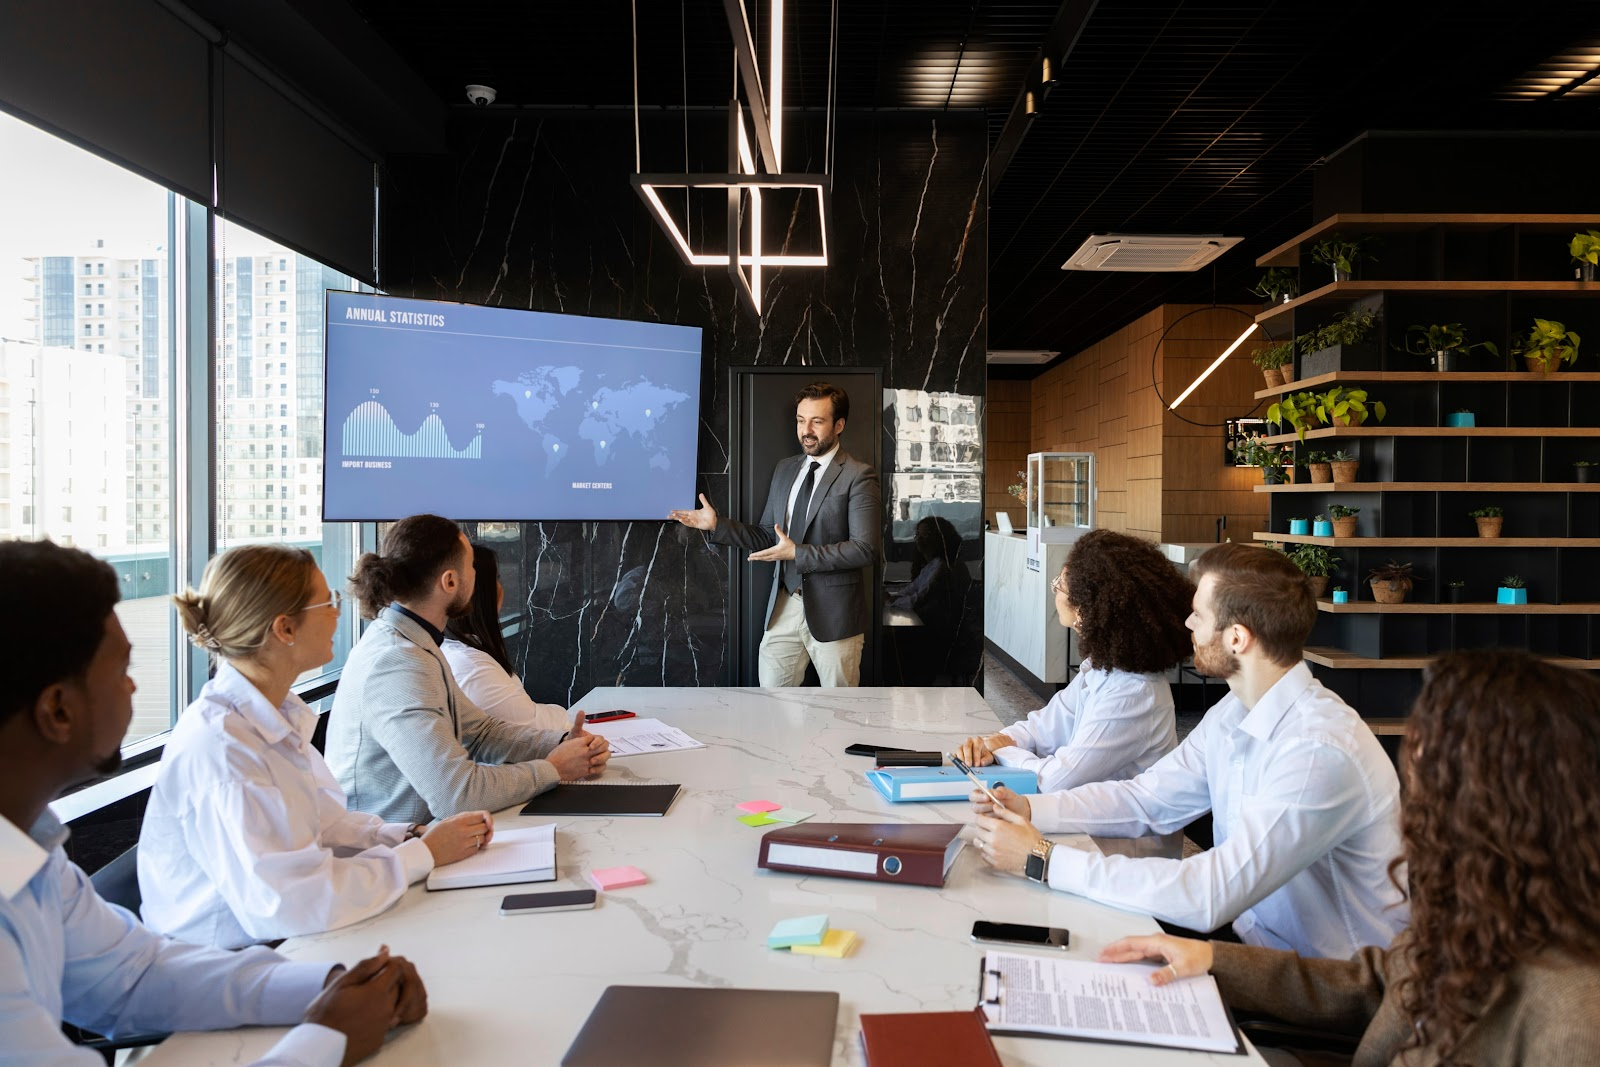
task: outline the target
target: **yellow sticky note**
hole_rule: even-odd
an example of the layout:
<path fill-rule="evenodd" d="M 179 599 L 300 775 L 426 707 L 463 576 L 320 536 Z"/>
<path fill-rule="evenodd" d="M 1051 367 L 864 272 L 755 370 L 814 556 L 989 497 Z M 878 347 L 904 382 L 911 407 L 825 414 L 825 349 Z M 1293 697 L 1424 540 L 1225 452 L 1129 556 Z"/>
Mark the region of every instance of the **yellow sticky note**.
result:
<path fill-rule="evenodd" d="M 842 958 L 850 954 L 857 942 L 857 934 L 853 931 L 838 929 L 830 929 L 824 937 L 822 943 L 815 945 L 795 945 L 790 947 L 789 951 L 794 954 L 802 954 L 838 958 Z"/>

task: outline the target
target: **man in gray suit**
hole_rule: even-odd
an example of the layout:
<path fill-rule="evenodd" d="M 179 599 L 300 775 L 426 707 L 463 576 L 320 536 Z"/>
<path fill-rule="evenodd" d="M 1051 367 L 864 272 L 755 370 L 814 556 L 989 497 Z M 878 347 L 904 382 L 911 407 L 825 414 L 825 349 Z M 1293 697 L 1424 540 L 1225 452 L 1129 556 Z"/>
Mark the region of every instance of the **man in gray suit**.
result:
<path fill-rule="evenodd" d="M 476 581 L 471 544 L 452 521 L 433 515 L 417 515 L 396 523 L 385 536 L 382 554 L 367 553 L 359 559 L 349 583 L 365 617 L 373 620 L 345 663 L 329 721 L 325 755 L 353 809 L 376 814 L 388 821 L 423 824 L 467 810 L 495 810 L 522 802 L 558 783 L 597 775 L 610 757 L 607 741 L 584 731 L 581 710 L 570 732 L 536 730 L 487 716 L 461 692 L 440 649 L 447 620 L 469 611 Z"/>
<path fill-rule="evenodd" d="M 671 510 L 669 518 L 708 533 L 710 541 L 749 550 L 749 560 L 779 562 L 769 599 L 758 667 L 761 687 L 800 686 L 808 661 L 815 666 L 823 686 L 858 686 L 861 656 L 869 617 L 870 569 L 878 559 L 881 536 L 881 499 L 878 473 L 843 450 L 838 441 L 848 419 L 849 399 L 843 389 L 819 382 L 808 385 L 796 395 L 796 434 L 804 454 L 777 463 L 760 523 L 753 526 L 719 516 L 703 493 L 699 510 Z"/>

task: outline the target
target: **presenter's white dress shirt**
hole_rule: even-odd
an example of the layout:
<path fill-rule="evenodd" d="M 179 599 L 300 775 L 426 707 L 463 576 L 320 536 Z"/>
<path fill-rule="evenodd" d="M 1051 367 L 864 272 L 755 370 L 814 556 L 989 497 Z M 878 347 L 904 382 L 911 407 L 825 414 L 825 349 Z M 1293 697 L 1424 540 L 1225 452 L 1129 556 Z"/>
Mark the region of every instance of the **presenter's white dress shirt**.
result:
<path fill-rule="evenodd" d="M 1220 701 L 1176 750 L 1130 781 L 1089 784 L 1069 791 L 1030 797 L 1034 825 L 1043 832 L 1084 832 L 1113 838 L 1175 831 L 1210 809 L 1214 815 L 1215 848 L 1184 860 L 1095 855 L 1060 846 L 1051 853 L 1049 885 L 1206 933 L 1229 921 L 1244 943 L 1345 960 L 1367 945 L 1385 948 L 1408 923 L 1409 910 L 1388 876 L 1388 864 L 1401 853 L 1398 778 L 1387 756 L 1362 719 L 1299 663 L 1249 709 L 1233 694 Z"/>
<path fill-rule="evenodd" d="M 434 867 L 430 850 L 420 839 L 405 840 L 407 824 L 387 824 L 374 815 L 346 810 L 346 796 L 311 742 L 317 715 L 293 693 L 276 709 L 240 672 L 224 662 L 173 728 L 147 808 L 137 857 L 143 917 L 152 930 L 186 941 L 225 949 L 340 928 L 385 910 Z"/>
<path fill-rule="evenodd" d="M 507 672 L 489 653 L 454 638 L 447 637 L 440 648 L 460 689 L 484 714 L 509 722 L 545 730 L 567 730 L 571 724 L 571 717 L 563 706 L 534 701 L 517 677 Z"/>
<path fill-rule="evenodd" d="M 127 911 L 101 900 L 82 871 L 67 859 L 61 846 L 68 833 L 48 810 L 28 833 L 0 817 L 0 1062 L 10 1067 L 101 1067 L 100 1053 L 72 1045 L 61 1031 L 62 1020 L 110 1037 L 184 1030 L 224 1029 L 248 1025 L 290 1025 L 299 1021 L 329 975 L 328 963 L 291 962 L 262 947 L 232 953 L 175 942 L 150 932 Z M 260 1067 L 338 1067 L 345 1051 L 345 1035 L 314 1023 L 292 1028 L 256 1065 Z"/>
<path fill-rule="evenodd" d="M 1040 709 L 1001 731 L 1016 744 L 995 751 L 995 759 L 1003 766 L 1034 770 L 1040 792 L 1054 792 L 1093 782 L 1131 779 L 1177 747 L 1172 690 L 1164 675 L 1098 669 L 1086 658 L 1071 683 Z"/>

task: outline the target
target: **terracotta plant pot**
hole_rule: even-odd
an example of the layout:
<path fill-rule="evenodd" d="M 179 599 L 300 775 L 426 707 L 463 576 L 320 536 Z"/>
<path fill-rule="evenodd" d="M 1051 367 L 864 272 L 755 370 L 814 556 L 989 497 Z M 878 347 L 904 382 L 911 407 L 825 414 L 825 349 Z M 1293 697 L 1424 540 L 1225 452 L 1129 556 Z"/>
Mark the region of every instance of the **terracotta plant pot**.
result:
<path fill-rule="evenodd" d="M 1375 601 L 1384 604 L 1397 604 L 1405 602 L 1406 597 L 1410 590 L 1410 584 L 1406 582 L 1397 582 L 1378 579 L 1370 579 L 1369 584 Z"/>
<path fill-rule="evenodd" d="M 1498 517 L 1481 517 L 1475 518 L 1479 538 L 1497 538 L 1501 537 L 1504 520 L 1504 516 Z"/>
<path fill-rule="evenodd" d="M 1311 483 L 1328 483 L 1333 481 L 1332 465 L 1328 463 L 1308 463 L 1307 467 L 1309 471 Z"/>
<path fill-rule="evenodd" d="M 1333 478 L 1334 482 L 1346 483 L 1356 481 L 1359 467 L 1359 460 L 1344 462 L 1335 462 L 1331 464 Z"/>
<path fill-rule="evenodd" d="M 1560 370 L 1563 365 L 1562 361 L 1558 359 L 1547 361 L 1539 361 L 1525 357 L 1525 367 L 1531 373 L 1543 376 Z"/>
<path fill-rule="evenodd" d="M 1349 414 L 1341 416 L 1336 416 L 1333 420 L 1333 425 L 1348 427 L 1361 425 L 1365 421 L 1366 415 L 1364 414 L 1354 417 Z"/>
<path fill-rule="evenodd" d="M 1277 368 L 1263 368 L 1262 371 L 1267 387 L 1271 388 L 1282 387 L 1285 383 L 1281 370 Z"/>
<path fill-rule="evenodd" d="M 1312 576 L 1308 578 L 1314 593 L 1317 598 L 1321 598 L 1326 594 L 1330 579 L 1329 576 Z"/>
<path fill-rule="evenodd" d="M 1340 518 L 1331 519 L 1335 537 L 1356 537 L 1356 528 L 1359 516 L 1348 516 Z"/>
<path fill-rule="evenodd" d="M 1291 363 L 1286 363 L 1279 368 L 1284 384 L 1289 384 L 1295 381 L 1294 369 Z"/>

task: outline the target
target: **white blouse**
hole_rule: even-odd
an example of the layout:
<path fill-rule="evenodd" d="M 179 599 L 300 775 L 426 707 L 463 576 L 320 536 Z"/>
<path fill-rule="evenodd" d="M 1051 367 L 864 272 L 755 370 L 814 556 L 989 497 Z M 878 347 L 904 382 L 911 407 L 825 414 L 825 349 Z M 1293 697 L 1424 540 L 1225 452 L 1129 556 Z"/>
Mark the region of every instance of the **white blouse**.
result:
<path fill-rule="evenodd" d="M 420 839 L 406 840 L 407 824 L 387 824 L 375 816 L 346 810 L 346 796 L 311 742 L 317 715 L 292 692 L 277 709 L 236 669 L 224 662 L 180 719 L 168 741 L 146 811 L 137 857 L 143 919 L 152 929 L 187 942 L 231 949 L 259 942 L 337 929 L 383 911 L 434 867 L 431 852 Z"/>
<path fill-rule="evenodd" d="M 454 638 L 445 638 L 441 650 L 459 687 L 472 702 L 487 715 L 506 721 L 545 730 L 567 730 L 571 725 L 571 717 L 566 709 L 558 705 L 535 702 L 522 685 L 520 679 L 506 671 L 490 654 Z"/>
<path fill-rule="evenodd" d="M 1091 782 L 1128 779 L 1138 775 L 1177 746 L 1174 703 L 1166 675 L 1097 669 L 1087 658 L 1071 683 L 1051 699 L 1047 705 L 1001 731 L 1016 743 L 993 753 L 999 764 L 1036 771 L 1040 793 L 1060 791 Z"/>

